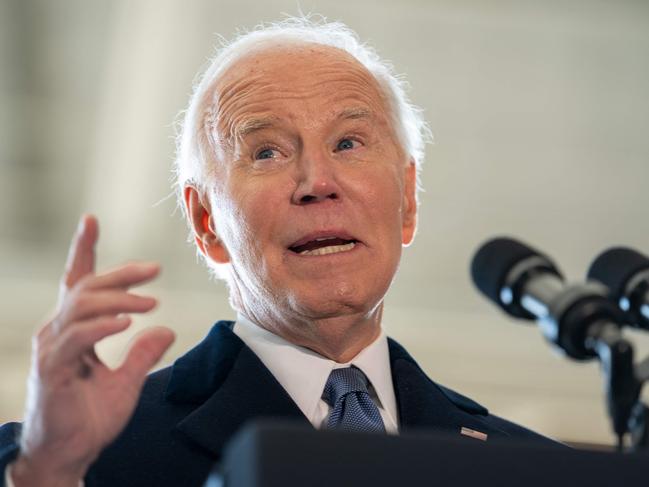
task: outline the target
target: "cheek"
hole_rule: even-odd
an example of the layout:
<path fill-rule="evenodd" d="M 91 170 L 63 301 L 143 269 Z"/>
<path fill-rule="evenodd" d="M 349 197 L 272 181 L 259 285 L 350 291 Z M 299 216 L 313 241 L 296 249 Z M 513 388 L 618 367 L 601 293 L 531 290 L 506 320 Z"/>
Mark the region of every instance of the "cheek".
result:
<path fill-rule="evenodd" d="M 271 241 L 277 221 L 281 221 L 278 211 L 279 206 L 276 195 L 266 189 L 273 186 L 269 184 L 259 187 L 234 183 L 234 185 L 239 184 L 237 191 L 232 191 L 227 199 L 228 203 L 222 206 L 228 233 L 226 244 L 232 246 L 232 251 L 241 261 L 251 265 L 259 265 Z"/>
<path fill-rule="evenodd" d="M 403 207 L 403 191 L 402 186 L 394 173 L 390 171 L 386 171 L 379 179 L 366 182 L 366 194 L 370 203 L 371 210 L 379 221 L 379 225 L 384 227 L 386 230 L 391 229 L 400 234 L 400 229 Z"/>

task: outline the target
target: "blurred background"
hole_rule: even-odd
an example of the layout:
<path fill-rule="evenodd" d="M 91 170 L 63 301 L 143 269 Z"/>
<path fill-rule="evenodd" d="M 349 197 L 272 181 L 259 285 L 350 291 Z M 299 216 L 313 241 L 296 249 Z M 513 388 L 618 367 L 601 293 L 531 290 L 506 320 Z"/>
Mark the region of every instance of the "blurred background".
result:
<path fill-rule="evenodd" d="M 412 99 L 424 109 L 436 142 L 427 149 L 418 238 L 406 252 L 396 281 L 388 297 L 384 325 L 392 336 L 403 343 L 434 379 L 480 401 L 496 413 L 562 440 L 603 444 L 614 443 L 605 411 L 600 373 L 596 363 L 576 364 L 551 352 L 535 326 L 510 321 L 478 295 L 469 280 L 468 265 L 475 250 L 486 238 L 504 234 L 518 237 L 552 255 L 572 281 L 582 279 L 594 255 L 613 244 L 625 244 L 649 254 L 649 133 L 649 3 L 642 0 L 606 1 L 378 0 L 191 0 L 0 0 L 0 423 L 22 417 L 31 335 L 53 308 L 70 237 L 82 212 L 94 212 L 100 219 L 99 269 L 107 269 L 129 259 L 158 260 L 164 274 L 145 290 L 161 299 L 157 311 L 137 319 L 132 331 L 100 344 L 100 356 L 117 365 L 132 333 L 150 324 L 167 324 L 179 337 L 164 363 L 170 363 L 202 337 L 216 319 L 233 318 L 223 284 L 211 282 L 186 239 L 186 230 L 170 190 L 174 142 L 173 122 L 187 102 L 196 73 L 205 65 L 220 34 L 229 38 L 239 29 L 282 18 L 282 13 L 317 12 L 348 24 L 410 79 Z M 642 359 L 649 353 L 649 334 L 629 333 Z"/>

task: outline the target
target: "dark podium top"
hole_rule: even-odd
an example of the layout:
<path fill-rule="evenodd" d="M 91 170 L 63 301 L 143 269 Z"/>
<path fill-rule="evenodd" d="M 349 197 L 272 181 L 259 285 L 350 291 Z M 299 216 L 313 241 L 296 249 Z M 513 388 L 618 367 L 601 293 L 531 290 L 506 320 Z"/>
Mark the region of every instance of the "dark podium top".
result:
<path fill-rule="evenodd" d="M 468 437 L 451 437 L 429 434 L 409 434 L 397 436 L 321 431 L 279 423 L 257 423 L 244 428 L 233 440 L 226 452 L 223 464 L 210 477 L 206 486 L 244 487 L 297 486 L 390 486 L 395 485 L 418 486 L 447 486 L 554 487 L 569 486 L 608 487 L 649 485 L 649 454 L 622 454 L 574 450 L 559 444 L 555 446 L 541 446 L 510 441 L 482 441 Z"/>

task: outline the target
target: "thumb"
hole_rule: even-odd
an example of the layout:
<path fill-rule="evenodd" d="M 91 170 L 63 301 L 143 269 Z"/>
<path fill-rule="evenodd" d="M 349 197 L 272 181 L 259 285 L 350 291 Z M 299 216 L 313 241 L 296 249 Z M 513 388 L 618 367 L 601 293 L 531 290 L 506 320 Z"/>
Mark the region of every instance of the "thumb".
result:
<path fill-rule="evenodd" d="M 145 331 L 136 337 L 127 354 L 125 361 L 115 372 L 122 377 L 125 382 L 132 386 L 140 387 L 143 383 L 148 372 L 160 359 L 169 348 L 175 340 L 175 334 L 171 329 L 164 327 L 153 327 Z"/>

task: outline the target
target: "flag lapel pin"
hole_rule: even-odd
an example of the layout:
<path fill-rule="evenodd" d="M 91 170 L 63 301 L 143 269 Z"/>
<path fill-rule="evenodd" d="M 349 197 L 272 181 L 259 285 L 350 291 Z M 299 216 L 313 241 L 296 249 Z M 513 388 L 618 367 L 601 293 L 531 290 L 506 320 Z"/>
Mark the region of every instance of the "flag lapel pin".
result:
<path fill-rule="evenodd" d="M 489 436 L 485 433 L 468 428 L 464 427 L 461 427 L 461 432 L 460 430 L 461 435 L 463 435 L 471 437 L 482 441 L 486 441 L 488 437 Z"/>

